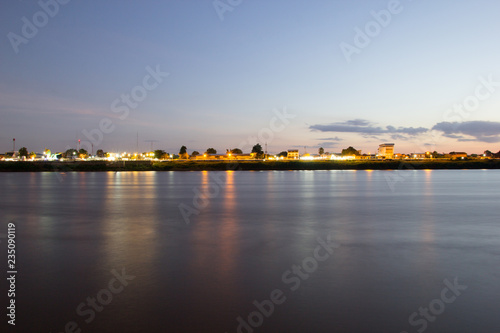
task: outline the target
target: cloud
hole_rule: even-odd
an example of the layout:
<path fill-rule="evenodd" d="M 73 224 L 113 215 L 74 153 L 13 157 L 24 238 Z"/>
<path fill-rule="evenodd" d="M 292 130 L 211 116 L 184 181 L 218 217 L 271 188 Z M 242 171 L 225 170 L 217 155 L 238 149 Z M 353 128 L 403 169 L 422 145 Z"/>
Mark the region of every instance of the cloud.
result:
<path fill-rule="evenodd" d="M 338 147 L 339 143 L 338 142 L 326 141 L 324 142 L 320 142 L 318 145 L 318 147 L 329 148 L 333 148 Z"/>
<path fill-rule="evenodd" d="M 333 148 L 338 147 L 338 146 L 341 141 L 345 141 L 337 136 L 333 137 L 326 137 L 315 139 L 319 141 L 324 141 L 319 143 L 318 142 L 318 147 L 329 148 Z"/>
<path fill-rule="evenodd" d="M 327 138 L 319 138 L 316 140 L 332 141 L 334 141 L 339 142 L 344 140 L 338 137 L 329 137 Z"/>
<path fill-rule="evenodd" d="M 309 128 L 314 131 L 329 132 L 356 133 L 368 135 L 394 134 L 415 136 L 427 132 L 428 129 L 421 127 L 416 128 L 412 127 L 400 127 L 388 126 L 384 127 L 376 126 L 372 123 L 366 120 L 360 119 L 356 119 L 343 122 L 338 122 L 324 125 L 320 124 L 310 126 Z"/>
<path fill-rule="evenodd" d="M 310 126 L 309 129 L 313 131 L 328 132 L 351 133 L 356 133 L 367 139 L 375 139 L 379 140 L 383 137 L 393 140 L 407 141 L 418 135 L 432 131 L 441 132 L 444 137 L 454 139 L 460 142 L 472 142 L 476 141 L 490 143 L 495 143 L 500 142 L 500 122 L 482 121 L 450 122 L 441 122 L 434 125 L 430 130 L 423 127 L 409 127 L 379 126 L 367 120 L 359 119 L 355 119 L 342 122 L 338 122 L 327 124 L 318 124 Z M 317 139 L 327 142 L 332 140 L 332 143 L 342 141 L 342 139 L 335 137 Z"/>
<path fill-rule="evenodd" d="M 450 138 L 456 139 L 461 142 L 476 141 L 491 143 L 500 142 L 500 122 L 480 121 L 468 121 L 464 122 L 440 122 L 431 129 L 443 132 L 443 136 Z"/>
<path fill-rule="evenodd" d="M 391 137 L 392 140 L 397 140 L 408 141 L 409 139 L 409 138 L 403 135 L 399 134 L 395 134 L 391 135 Z"/>
<path fill-rule="evenodd" d="M 345 122 L 341 122 L 338 124 L 342 124 L 356 126 L 367 126 L 371 124 L 369 121 L 361 119 L 356 119 L 354 120 L 349 120 Z"/>
<path fill-rule="evenodd" d="M 444 134 L 442 135 L 449 138 L 458 139 L 462 139 L 465 137 L 462 135 L 448 134 Z"/>

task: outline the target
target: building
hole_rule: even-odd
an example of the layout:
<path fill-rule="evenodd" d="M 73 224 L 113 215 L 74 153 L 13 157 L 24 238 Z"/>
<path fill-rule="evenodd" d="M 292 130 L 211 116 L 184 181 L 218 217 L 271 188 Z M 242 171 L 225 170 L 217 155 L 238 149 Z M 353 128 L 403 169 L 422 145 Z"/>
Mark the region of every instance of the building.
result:
<path fill-rule="evenodd" d="M 192 159 L 197 160 L 251 160 L 256 159 L 256 153 L 244 154 L 234 154 L 230 153 L 222 154 L 208 154 L 204 153 L 206 154 L 195 155 L 197 156 L 192 157 Z"/>
<path fill-rule="evenodd" d="M 300 155 L 300 160 L 319 160 L 324 159 L 323 156 L 323 155 L 316 154 L 312 154 L 306 153 L 301 156 Z"/>
<path fill-rule="evenodd" d="M 467 157 L 467 153 L 465 152 L 451 152 L 448 154 L 444 156 L 452 159 L 465 158 Z"/>
<path fill-rule="evenodd" d="M 394 154 L 394 159 L 405 159 L 409 158 L 409 155 L 400 153 L 396 153 L 398 154 Z"/>
<path fill-rule="evenodd" d="M 288 150 L 287 153 L 288 153 L 287 158 L 290 159 L 299 159 L 300 157 L 299 150 Z"/>
<path fill-rule="evenodd" d="M 256 153 L 251 153 L 247 154 L 233 154 L 229 157 L 230 159 L 243 160 L 251 160 L 256 159 Z"/>
<path fill-rule="evenodd" d="M 4 154 L 4 155 L 8 157 L 9 158 L 18 158 L 19 156 L 19 152 L 17 151 L 9 151 Z"/>
<path fill-rule="evenodd" d="M 226 155 L 227 154 L 209 154 L 205 153 L 203 154 L 197 155 L 193 158 L 196 160 L 218 160 L 225 159 Z"/>
<path fill-rule="evenodd" d="M 426 153 L 411 153 L 410 155 L 412 159 L 424 159 L 428 157 L 429 155 Z"/>
<path fill-rule="evenodd" d="M 386 143 L 384 144 L 380 144 L 378 150 L 378 154 L 377 154 L 379 158 L 392 159 L 394 158 L 394 143 Z"/>
<path fill-rule="evenodd" d="M 355 159 L 360 160 L 371 160 L 376 159 L 376 155 L 374 154 L 361 154 L 363 155 L 359 155 L 355 156 Z"/>

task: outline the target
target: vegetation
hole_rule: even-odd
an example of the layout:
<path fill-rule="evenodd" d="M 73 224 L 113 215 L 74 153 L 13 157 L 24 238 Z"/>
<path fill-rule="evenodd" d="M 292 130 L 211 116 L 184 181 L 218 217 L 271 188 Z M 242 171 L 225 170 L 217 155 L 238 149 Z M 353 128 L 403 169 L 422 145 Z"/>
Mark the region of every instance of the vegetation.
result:
<path fill-rule="evenodd" d="M 206 154 L 217 154 L 217 150 L 213 148 L 209 148 L 206 150 Z"/>
<path fill-rule="evenodd" d="M 84 149 L 83 148 L 79 150 L 78 153 L 80 158 L 87 158 L 88 156 L 88 152 Z"/>
<path fill-rule="evenodd" d="M 286 157 L 288 156 L 288 152 L 287 151 L 283 151 L 281 152 L 276 156 L 287 158 Z"/>
<path fill-rule="evenodd" d="M 351 146 L 350 146 L 347 148 L 342 150 L 341 156 L 358 156 L 360 155 L 359 151 L 354 148 Z"/>
<path fill-rule="evenodd" d="M 163 156 L 167 154 L 166 153 L 164 150 L 155 150 L 154 153 L 154 158 L 157 159 L 161 159 L 165 157 Z"/>
<path fill-rule="evenodd" d="M 19 156 L 22 157 L 28 157 L 28 151 L 26 147 L 23 147 L 19 149 Z"/>
<path fill-rule="evenodd" d="M 432 152 L 434 153 L 431 153 L 432 158 L 443 158 L 444 156 L 444 154 L 440 154 L 436 151 Z"/>
<path fill-rule="evenodd" d="M 100 150 L 97 150 L 96 155 L 97 157 L 101 158 L 105 157 L 105 154 L 103 150 L 102 149 L 98 149 Z"/>
<path fill-rule="evenodd" d="M 388 161 L 382 160 L 370 161 L 362 160 L 340 161 L 241 161 L 236 163 L 232 161 L 191 161 L 187 160 L 171 161 L 121 161 L 111 162 L 103 161 L 47 162 L 43 161 L 35 162 L 12 162 L 6 161 L 0 163 L 0 171 L 51 171 L 56 172 L 81 171 L 185 171 L 218 170 L 222 171 L 229 170 L 364 170 L 368 169 L 377 170 L 399 170 L 403 171 L 417 169 L 500 169 L 500 160 L 430 160 L 422 161 Z"/>
<path fill-rule="evenodd" d="M 189 157 L 189 153 L 188 155 L 186 146 L 182 146 L 179 151 L 179 158 L 184 159 L 188 159 Z"/>
<path fill-rule="evenodd" d="M 264 153 L 262 149 L 262 146 L 258 143 L 255 145 L 254 145 L 251 152 L 254 153 L 256 153 L 256 158 L 259 159 L 263 159 L 264 157 Z"/>
<path fill-rule="evenodd" d="M 238 148 L 235 148 L 230 151 L 232 154 L 243 154 L 242 150 Z"/>
<path fill-rule="evenodd" d="M 323 147 L 320 147 L 318 150 L 318 154 L 321 155 L 323 155 L 325 152 Z"/>
<path fill-rule="evenodd" d="M 200 155 L 201 154 L 197 151 L 193 151 L 191 155 L 193 157 Z"/>
<path fill-rule="evenodd" d="M 74 156 L 76 157 L 78 155 L 78 151 L 75 149 L 69 149 L 64 153 L 64 157 L 66 158 L 70 158 Z"/>

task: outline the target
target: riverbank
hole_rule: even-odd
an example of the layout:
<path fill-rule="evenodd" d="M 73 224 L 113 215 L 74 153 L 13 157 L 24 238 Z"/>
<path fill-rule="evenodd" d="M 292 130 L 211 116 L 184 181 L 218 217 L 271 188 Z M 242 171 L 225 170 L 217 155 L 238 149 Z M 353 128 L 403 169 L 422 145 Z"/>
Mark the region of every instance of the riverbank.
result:
<path fill-rule="evenodd" d="M 215 171 L 238 170 L 250 171 L 273 170 L 391 170 L 426 169 L 500 169 L 500 158 L 490 160 L 439 160 L 421 161 L 417 160 L 405 161 L 327 161 L 214 161 L 120 161 L 113 162 L 101 161 L 55 162 L 0 162 L 0 172 L 39 172 L 104 171 Z"/>

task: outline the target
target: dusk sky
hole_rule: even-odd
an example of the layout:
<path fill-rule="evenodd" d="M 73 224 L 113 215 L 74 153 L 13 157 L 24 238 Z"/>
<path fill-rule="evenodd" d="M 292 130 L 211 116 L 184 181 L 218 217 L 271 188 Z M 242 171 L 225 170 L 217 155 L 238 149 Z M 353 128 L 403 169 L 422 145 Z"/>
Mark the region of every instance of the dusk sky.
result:
<path fill-rule="evenodd" d="M 268 151 L 274 154 L 287 149 L 314 152 L 321 146 L 331 153 L 350 146 L 375 154 L 379 143 L 394 142 L 396 152 L 463 151 L 470 153 L 500 150 L 500 46 L 498 42 L 500 2 L 493 0 L 461 1 L 444 0 L 360 1 L 221 0 L 173 1 L 107 1 L 60 0 L 22 1 L 2 1 L 0 19 L 0 153 L 12 150 L 12 138 L 16 138 L 16 150 L 25 145 L 29 151 L 41 152 L 45 148 L 60 152 L 76 146 L 76 141 L 95 142 L 94 151 L 135 151 L 138 132 L 140 152 L 154 148 L 177 154 L 182 145 L 201 152 L 212 146 L 220 152 L 237 147 L 248 153 L 254 143 L 268 144 Z M 48 3 L 45 14 L 40 4 Z"/>

